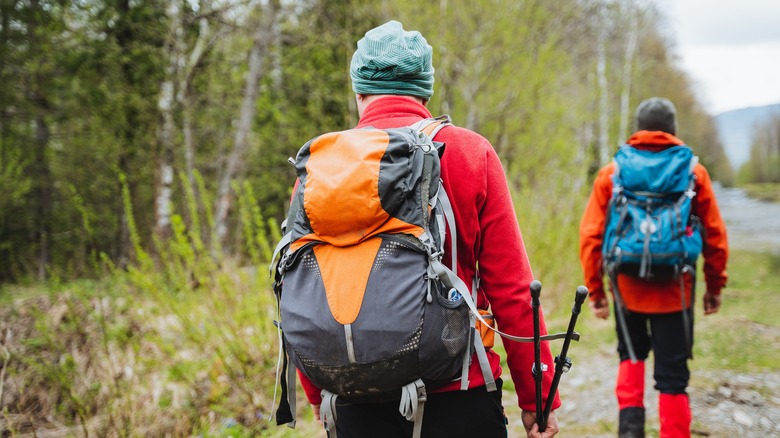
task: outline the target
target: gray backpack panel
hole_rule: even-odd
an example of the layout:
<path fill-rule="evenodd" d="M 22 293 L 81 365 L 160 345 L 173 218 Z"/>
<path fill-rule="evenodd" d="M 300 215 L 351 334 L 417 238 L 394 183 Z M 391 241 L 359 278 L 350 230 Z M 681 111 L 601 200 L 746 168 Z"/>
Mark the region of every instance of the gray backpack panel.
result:
<path fill-rule="evenodd" d="M 468 345 L 469 314 L 463 300 L 449 301 L 439 282 L 428 278 L 426 256 L 417 249 L 385 236 L 374 262 L 358 318 L 351 324 L 341 325 L 330 313 L 316 258 L 311 248 L 305 248 L 285 275 L 285 290 L 299 292 L 282 294 L 280 305 L 285 343 L 293 363 L 318 386 L 341 396 L 379 399 L 396 397 L 401 387 L 418 378 L 428 383 L 444 382 L 459 376 L 463 356 Z"/>

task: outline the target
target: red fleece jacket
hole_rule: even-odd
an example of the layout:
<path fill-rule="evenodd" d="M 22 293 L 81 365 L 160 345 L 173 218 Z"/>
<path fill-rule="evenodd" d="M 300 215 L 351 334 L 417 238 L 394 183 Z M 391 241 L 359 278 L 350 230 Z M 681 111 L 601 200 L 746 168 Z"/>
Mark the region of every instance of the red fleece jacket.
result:
<path fill-rule="evenodd" d="M 534 278 L 525 249 L 502 165 L 492 145 L 483 137 L 469 130 L 454 125 L 442 129 L 434 139 L 446 144 L 442 162 L 442 181 L 453 205 L 457 229 L 458 275 L 466 284 L 471 284 L 478 264 L 479 268 L 480 286 L 477 305 L 482 309 L 490 308 L 498 328 L 509 334 L 527 337 L 533 337 L 533 322 L 529 285 Z M 387 96 L 375 100 L 365 110 L 358 127 L 390 128 L 407 126 L 431 115 L 425 106 L 412 99 L 399 96 Z M 504 341 L 508 366 L 517 394 L 519 407 L 524 410 L 535 411 L 535 385 L 531 371 L 534 358 L 533 344 Z M 545 396 L 551 383 L 554 367 L 549 345 L 543 341 L 541 359 L 550 368 L 543 376 L 543 393 Z M 299 373 L 308 401 L 313 404 L 321 403 L 320 390 Z M 484 386 L 484 380 L 475 356 L 469 372 L 469 388 Z M 488 350 L 488 358 L 495 378 L 501 376 L 500 356 L 494 350 Z M 457 381 L 435 391 L 439 392 L 459 390 L 461 382 Z M 540 315 L 541 333 L 546 334 L 544 318 Z M 556 392 L 553 410 L 561 405 Z M 445 248 L 450 248 L 449 233 Z M 444 261 L 449 262 L 449 254 L 445 254 Z"/>
<path fill-rule="evenodd" d="M 703 251 L 704 265 L 703 270 L 708 292 L 719 295 L 726 283 L 727 277 L 726 266 L 728 255 L 728 245 L 725 225 L 720 215 L 709 174 L 703 165 L 697 164 L 694 170 L 696 195 L 693 199 L 693 214 L 701 218 L 705 240 Z M 593 185 L 593 189 L 581 221 L 580 230 L 580 257 L 591 300 L 595 301 L 605 296 L 602 279 L 604 275 L 602 263 L 602 245 L 607 206 L 612 194 L 612 176 L 615 169 L 613 162 L 599 170 Z M 666 282 L 649 282 L 626 275 L 618 275 L 618 287 L 625 304 L 629 310 L 645 313 L 666 313 L 680 311 L 682 307 L 679 291 L 679 281 L 673 280 Z M 673 135 L 660 131 L 638 131 L 627 141 L 630 146 L 646 150 L 662 150 L 675 145 L 683 145 L 682 141 Z M 690 307 L 691 279 L 688 275 L 686 279 L 686 301 Z"/>

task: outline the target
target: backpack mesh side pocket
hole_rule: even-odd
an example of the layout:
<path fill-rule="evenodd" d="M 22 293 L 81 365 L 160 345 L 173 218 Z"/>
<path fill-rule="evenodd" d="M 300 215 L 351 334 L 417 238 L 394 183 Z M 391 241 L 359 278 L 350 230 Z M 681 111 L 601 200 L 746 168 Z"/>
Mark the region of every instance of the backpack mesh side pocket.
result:
<path fill-rule="evenodd" d="M 422 377 L 425 382 L 443 382 L 451 380 L 459 376 L 462 370 L 462 359 L 469 344 L 470 326 L 469 310 L 461 296 L 451 301 L 446 297 L 447 291 L 439 282 L 434 280 L 432 286 L 432 302 L 426 305 L 419 356 L 421 369 L 426 370 Z"/>

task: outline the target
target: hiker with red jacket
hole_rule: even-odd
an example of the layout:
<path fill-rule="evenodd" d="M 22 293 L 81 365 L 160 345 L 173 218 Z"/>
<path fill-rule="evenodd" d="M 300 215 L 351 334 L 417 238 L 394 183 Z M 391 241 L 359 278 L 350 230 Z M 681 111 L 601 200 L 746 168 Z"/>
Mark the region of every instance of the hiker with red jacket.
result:
<path fill-rule="evenodd" d="M 695 259 L 692 268 L 672 275 L 661 275 L 648 279 L 637 275 L 642 270 L 618 270 L 610 278 L 615 306 L 619 361 L 616 389 L 619 412 L 619 437 L 644 437 L 645 417 L 644 398 L 645 362 L 651 349 L 654 353 L 653 371 L 656 389 L 660 392 L 658 403 L 661 437 L 690 437 L 691 412 L 686 391 L 690 376 L 687 361 L 692 347 Z M 580 256 L 587 288 L 590 292 L 590 307 L 596 317 L 606 319 L 610 316 L 609 302 L 603 286 L 603 276 L 611 273 L 605 265 L 605 232 L 614 192 L 618 164 L 612 162 L 598 171 L 580 226 Z M 693 161 L 694 188 L 685 192 L 691 197 L 691 215 L 700 221 L 706 290 L 703 296 L 704 315 L 717 313 L 721 304 L 721 290 L 725 287 L 727 278 L 726 267 L 728 252 L 726 229 L 718 208 L 709 174 L 703 165 Z M 639 104 L 636 115 L 637 131 L 628 140 L 628 148 L 652 152 L 656 156 L 684 144 L 676 135 L 677 127 L 675 106 L 668 99 L 650 98 Z M 645 175 L 645 180 L 658 181 L 661 175 Z M 645 225 L 655 227 L 649 220 Z M 641 174 L 641 168 L 632 170 Z"/>
<path fill-rule="evenodd" d="M 479 276 L 477 308 L 490 309 L 501 331 L 518 336 L 531 336 L 533 332 L 532 310 L 529 286 L 533 278 L 502 165 L 490 142 L 475 132 L 451 125 L 440 130 L 433 139 L 446 145 L 441 164 L 443 185 L 451 201 L 457 227 L 457 274 L 465 284 L 471 285 L 475 276 Z M 404 30 L 400 22 L 391 21 L 370 31 L 359 41 L 351 62 L 350 74 L 360 119 L 357 127 L 392 128 L 408 126 L 432 116 L 426 106 L 433 93 L 434 75 L 431 47 L 419 32 Z M 422 423 L 422 437 L 472 436 L 477 437 L 507 437 L 507 428 L 502 399 L 501 383 L 502 369 L 498 353 L 488 348 L 486 357 L 499 390 L 488 391 L 475 354 L 470 367 L 468 390 L 460 390 L 460 380 L 429 389 Z M 400 437 L 412 435 L 412 423 L 399 414 L 397 401 L 386 403 L 354 403 L 336 400 L 337 437 Z M 529 437 L 552 437 L 559 431 L 555 413 L 551 413 L 546 431 L 539 433 L 535 420 L 535 385 L 531 370 L 534 359 L 534 348 L 532 343 L 505 342 L 508 368 L 515 386 L 523 421 Z M 304 375 L 300 374 L 303 387 L 318 419 L 320 415 L 321 393 Z M 552 370 L 553 358 L 545 342 L 542 346 L 542 361 Z M 543 373 L 545 393 L 552 380 L 552 371 Z M 445 248 L 449 251 L 451 234 L 447 233 Z M 556 393 L 553 410 L 561 405 Z M 443 259 L 449 264 L 450 256 L 448 252 Z M 546 333 L 543 319 L 540 330 Z"/>

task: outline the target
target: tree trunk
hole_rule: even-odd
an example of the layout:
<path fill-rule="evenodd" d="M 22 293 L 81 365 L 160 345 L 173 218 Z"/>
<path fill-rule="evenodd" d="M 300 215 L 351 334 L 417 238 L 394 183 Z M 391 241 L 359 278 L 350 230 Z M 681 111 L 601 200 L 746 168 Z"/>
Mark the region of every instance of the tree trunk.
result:
<path fill-rule="evenodd" d="M 633 1 L 629 0 L 627 3 L 629 21 L 628 38 L 626 43 L 625 56 L 623 62 L 623 76 L 621 97 L 620 112 L 619 140 L 624 141 L 628 138 L 628 134 L 630 115 L 630 107 L 629 109 L 633 65 L 638 36 L 638 25 L 637 12 L 634 6 Z"/>
<path fill-rule="evenodd" d="M 127 177 L 125 183 L 132 196 L 136 189 L 135 178 L 131 178 L 132 172 L 131 166 L 135 159 L 136 127 L 137 111 L 132 107 L 126 104 L 123 109 L 126 124 L 121 129 L 121 137 L 124 143 L 119 146 L 117 162 L 119 172 Z M 129 0 L 117 0 L 117 10 L 119 14 L 119 22 L 115 38 L 122 53 L 122 69 L 123 79 L 127 86 L 131 88 L 134 81 L 134 68 L 130 59 L 130 53 L 132 49 L 133 39 Z M 120 182 L 117 186 L 117 192 L 115 209 L 118 222 L 116 233 L 115 245 L 112 249 L 112 259 L 116 261 L 117 267 L 124 269 L 128 264 L 131 257 L 130 219 L 127 215 L 132 214 L 125 209 L 122 194 L 124 184 Z"/>
<path fill-rule="evenodd" d="M 449 92 L 449 84 L 446 78 L 439 82 L 438 88 L 440 112 L 443 114 L 449 114 L 451 110 L 451 106 Z M 448 15 L 448 0 L 440 0 L 439 9 L 439 15 L 441 18 L 438 22 L 438 31 L 439 41 L 445 42 L 446 30 L 449 24 L 447 19 Z M 447 46 L 441 44 L 438 48 L 440 52 L 438 59 L 439 64 L 437 70 L 440 74 L 446 76 L 449 69 L 448 64 Z"/>
<path fill-rule="evenodd" d="M 36 214 L 35 240 L 38 245 L 38 259 L 37 274 L 38 280 L 42 281 L 46 279 L 46 269 L 49 263 L 51 227 L 50 222 L 52 197 L 51 190 L 51 175 L 46 154 L 50 137 L 50 130 L 43 115 L 38 115 L 35 120 L 35 127 L 36 131 L 35 138 L 36 142 L 35 165 L 36 195 L 37 199 Z"/>
<path fill-rule="evenodd" d="M 274 39 L 271 30 L 275 28 L 273 24 L 276 18 L 277 4 L 273 1 L 269 1 L 261 21 L 256 28 L 252 47 L 249 54 L 248 69 L 245 80 L 244 95 L 233 145 L 218 184 L 215 211 L 215 239 L 222 247 L 226 242 L 226 238 L 228 234 L 228 217 L 233 201 L 231 183 L 242 171 L 241 164 L 244 158 L 248 144 L 248 140 L 256 110 L 256 101 L 259 90 L 258 84 L 265 70 L 264 59 Z"/>
<path fill-rule="evenodd" d="M 210 33 L 208 21 L 204 16 L 199 21 L 199 31 L 197 40 L 187 63 L 185 73 L 182 77 L 179 87 L 178 99 L 182 108 L 182 127 L 184 140 L 185 158 L 185 171 L 190 184 L 194 192 L 197 193 L 197 185 L 194 177 L 195 165 L 194 161 L 195 153 L 195 147 L 193 135 L 192 120 L 192 110 L 189 92 L 194 74 L 194 71 L 200 63 L 206 48 Z"/>
<path fill-rule="evenodd" d="M 198 185 L 195 176 L 196 166 L 195 162 L 196 146 L 193 131 L 193 115 L 195 111 L 190 96 L 190 90 L 195 71 L 199 66 L 206 51 L 210 44 L 209 39 L 213 43 L 217 38 L 212 39 L 208 20 L 206 16 L 206 6 L 201 2 L 200 10 L 203 15 L 199 21 L 199 33 L 195 44 L 185 67 L 185 72 L 181 76 L 179 87 L 178 100 L 181 108 L 182 118 L 182 130 L 184 142 L 184 151 L 185 173 L 196 204 L 196 209 L 193 213 L 198 217 L 189 217 L 189 225 L 198 228 L 202 239 L 207 239 L 209 230 L 207 224 L 201 223 L 200 218 L 204 216 L 205 210 Z"/>
<path fill-rule="evenodd" d="M 174 115 L 177 80 L 182 54 L 181 48 L 184 31 L 182 21 L 180 4 L 176 1 L 171 1 L 168 6 L 166 13 L 170 21 L 167 48 L 168 61 L 165 78 L 161 85 L 160 95 L 158 106 L 162 120 L 158 141 L 159 147 L 159 153 L 155 195 L 155 234 L 162 239 L 167 238 L 170 234 L 172 193 L 173 189 L 174 173 L 173 161 L 174 155 L 176 125 Z"/>
<path fill-rule="evenodd" d="M 607 19 L 603 7 L 600 13 L 600 27 L 597 45 L 597 77 L 599 93 L 599 140 L 598 144 L 599 152 L 599 165 L 604 166 L 609 162 L 610 158 L 609 135 L 608 136 L 609 122 L 608 97 L 608 87 L 606 73 L 606 57 Z"/>
<path fill-rule="evenodd" d="M 51 113 L 50 103 L 46 96 L 49 91 L 47 83 L 51 73 L 37 67 L 32 71 L 30 88 L 28 94 L 33 105 L 35 135 L 34 139 L 35 143 L 33 170 L 33 178 L 35 202 L 35 212 L 33 232 L 34 236 L 34 241 L 38 246 L 37 277 L 40 282 L 45 280 L 50 259 L 53 189 L 53 184 L 47 151 L 51 136 L 51 132 L 46 120 L 47 115 Z M 34 1 L 30 3 L 35 14 L 29 25 L 33 28 L 37 28 L 45 23 L 41 13 L 41 5 Z M 45 45 L 41 41 L 44 37 L 34 33 L 30 38 L 30 47 L 34 50 L 38 50 Z"/>

